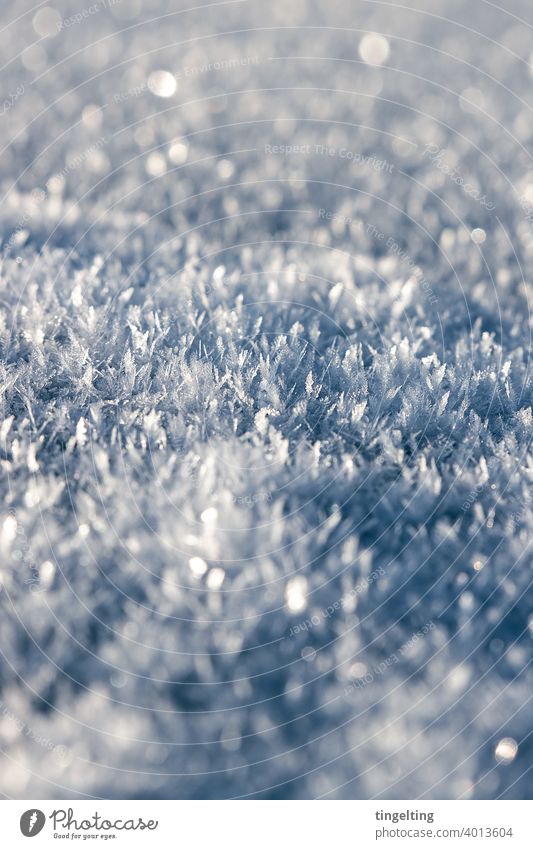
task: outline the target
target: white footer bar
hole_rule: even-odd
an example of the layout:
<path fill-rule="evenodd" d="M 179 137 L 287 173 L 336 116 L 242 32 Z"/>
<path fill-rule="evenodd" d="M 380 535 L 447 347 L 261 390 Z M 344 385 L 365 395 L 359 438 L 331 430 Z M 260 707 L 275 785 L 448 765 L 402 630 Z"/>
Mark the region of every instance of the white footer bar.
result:
<path fill-rule="evenodd" d="M 527 849 L 533 848 L 532 803 L 525 801 L 437 801 L 433 802 L 311 801 L 53 801 L 0 801 L 1 844 L 6 847 L 80 845 L 127 847 L 183 847 L 189 849 L 297 849 L 352 847 L 356 849 L 406 847 L 410 849 L 437 849 L 441 847 L 485 847 Z"/>

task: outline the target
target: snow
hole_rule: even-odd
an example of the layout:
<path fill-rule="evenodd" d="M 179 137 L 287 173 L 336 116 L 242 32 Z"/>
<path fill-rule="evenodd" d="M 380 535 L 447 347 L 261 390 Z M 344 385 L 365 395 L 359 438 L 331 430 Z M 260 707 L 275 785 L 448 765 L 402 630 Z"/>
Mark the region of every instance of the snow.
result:
<path fill-rule="evenodd" d="M 1 794 L 16 798 L 527 798 L 531 792 L 531 481 L 533 477 L 529 299 L 532 269 L 529 4 L 433 1 L 431 11 L 376 3 L 225 3 L 186 11 L 190 3 L 103 3 L 91 15 L 57 0 L 36 13 L 26 0 L 3 15 L 4 136 L 1 163 L 0 406 L 0 696 Z"/>

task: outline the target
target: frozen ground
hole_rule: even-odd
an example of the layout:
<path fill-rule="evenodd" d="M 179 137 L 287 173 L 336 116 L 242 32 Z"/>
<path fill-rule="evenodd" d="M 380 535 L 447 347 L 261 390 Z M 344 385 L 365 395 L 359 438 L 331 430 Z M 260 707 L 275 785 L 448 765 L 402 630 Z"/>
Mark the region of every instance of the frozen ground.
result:
<path fill-rule="evenodd" d="M 25 0 L 4 7 L 0 27 L 2 89 L 0 341 L 1 445 L 0 791 L 5 797 L 524 798 L 531 794 L 531 480 L 533 476 L 529 304 L 533 258 L 531 11 L 529 2 L 412 2 L 228 2 L 190 9 L 186 2 L 58 3 L 36 10 Z"/>

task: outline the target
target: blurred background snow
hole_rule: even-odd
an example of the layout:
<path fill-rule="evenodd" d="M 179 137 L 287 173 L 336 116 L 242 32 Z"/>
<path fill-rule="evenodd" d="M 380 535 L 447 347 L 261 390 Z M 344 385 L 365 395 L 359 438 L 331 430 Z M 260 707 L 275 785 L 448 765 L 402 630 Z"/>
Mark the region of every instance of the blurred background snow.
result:
<path fill-rule="evenodd" d="M 531 480 L 533 475 L 529 299 L 533 266 L 532 75 L 532 7 L 524 0 L 391 3 L 378 0 L 189 3 L 133 0 L 29 3 L 3 8 L 0 25 L 1 80 L 0 477 L 0 793 L 9 798 L 115 797 L 120 798 L 527 798 L 531 791 Z"/>

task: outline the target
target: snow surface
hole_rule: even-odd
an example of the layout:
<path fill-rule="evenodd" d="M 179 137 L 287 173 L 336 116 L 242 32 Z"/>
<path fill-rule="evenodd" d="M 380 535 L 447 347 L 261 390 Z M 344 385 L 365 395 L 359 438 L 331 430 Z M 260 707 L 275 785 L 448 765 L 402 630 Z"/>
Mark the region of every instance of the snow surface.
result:
<path fill-rule="evenodd" d="M 531 141 L 531 6 L 514 0 L 503 9 L 486 0 L 399 4 L 365 2 L 215 3 L 206 8 L 157 0 L 85 5 L 53 0 L 36 14 L 28 1 L 3 8 L 0 38 L 3 83 L 0 223 L 1 547 L 0 793 L 15 798 L 115 797 L 120 798 L 526 798 L 531 792 L 531 481 L 533 477 L 529 305 L 533 265 Z"/>

